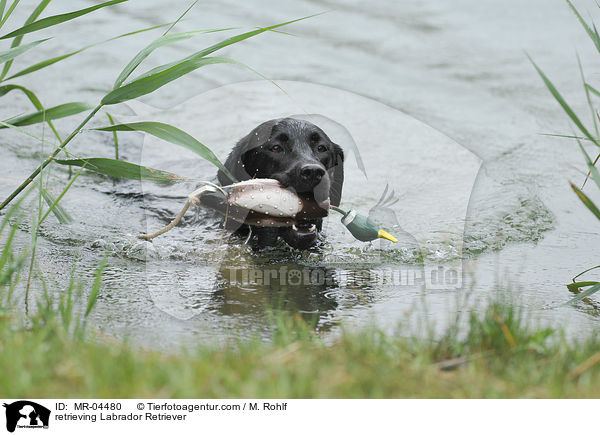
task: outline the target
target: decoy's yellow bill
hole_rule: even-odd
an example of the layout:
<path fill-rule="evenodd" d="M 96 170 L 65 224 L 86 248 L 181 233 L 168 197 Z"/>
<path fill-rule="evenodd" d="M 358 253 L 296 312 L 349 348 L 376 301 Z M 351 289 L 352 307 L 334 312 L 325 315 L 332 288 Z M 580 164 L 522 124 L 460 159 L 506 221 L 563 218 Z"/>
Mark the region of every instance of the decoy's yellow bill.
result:
<path fill-rule="evenodd" d="M 378 232 L 378 238 L 383 238 L 389 240 L 394 243 L 397 242 L 397 239 L 386 231 L 380 229 Z"/>

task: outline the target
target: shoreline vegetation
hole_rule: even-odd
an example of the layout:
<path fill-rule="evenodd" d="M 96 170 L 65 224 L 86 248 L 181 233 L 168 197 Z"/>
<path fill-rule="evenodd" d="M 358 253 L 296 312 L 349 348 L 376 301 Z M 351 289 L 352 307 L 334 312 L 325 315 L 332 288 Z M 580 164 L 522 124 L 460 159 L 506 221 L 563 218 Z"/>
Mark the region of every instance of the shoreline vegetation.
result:
<path fill-rule="evenodd" d="M 476 398 L 597 398 L 600 394 L 600 336 L 596 334 L 577 340 L 569 339 L 563 330 L 535 325 L 527 313 L 513 303 L 492 301 L 479 309 L 463 312 L 438 336 L 416 335 L 401 326 L 392 334 L 368 327 L 357 332 L 342 331 L 339 337 L 328 344 L 300 315 L 276 314 L 272 316 L 272 340 L 259 339 L 238 340 L 216 346 L 200 345 L 170 353 L 136 348 L 126 340 L 116 341 L 86 328 L 86 320 L 96 301 L 102 269 L 97 269 L 89 298 L 83 299 L 82 286 L 73 281 L 59 299 L 44 295 L 27 316 L 16 307 L 12 293 L 15 275 L 7 282 L 5 273 L 16 265 L 8 261 L 3 268 L 0 295 L 0 397 L 129 398 Z M 425 320 L 424 330 L 434 330 Z"/>

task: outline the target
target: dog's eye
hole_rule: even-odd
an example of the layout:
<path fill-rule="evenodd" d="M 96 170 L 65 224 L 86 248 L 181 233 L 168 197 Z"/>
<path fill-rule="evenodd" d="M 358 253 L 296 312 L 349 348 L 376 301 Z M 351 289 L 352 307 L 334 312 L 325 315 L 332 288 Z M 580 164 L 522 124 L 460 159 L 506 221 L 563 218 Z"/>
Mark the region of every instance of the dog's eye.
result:
<path fill-rule="evenodd" d="M 312 143 L 315 143 L 319 141 L 320 139 L 320 135 L 318 133 L 314 132 L 315 133 L 311 133 L 310 138 L 309 138 Z"/>
<path fill-rule="evenodd" d="M 271 146 L 270 151 L 277 153 L 283 151 L 283 147 L 279 145 L 275 144 L 276 145 Z"/>
<path fill-rule="evenodd" d="M 321 144 L 317 147 L 317 151 L 323 153 L 321 152 L 325 152 L 329 149 L 326 146 Z"/>

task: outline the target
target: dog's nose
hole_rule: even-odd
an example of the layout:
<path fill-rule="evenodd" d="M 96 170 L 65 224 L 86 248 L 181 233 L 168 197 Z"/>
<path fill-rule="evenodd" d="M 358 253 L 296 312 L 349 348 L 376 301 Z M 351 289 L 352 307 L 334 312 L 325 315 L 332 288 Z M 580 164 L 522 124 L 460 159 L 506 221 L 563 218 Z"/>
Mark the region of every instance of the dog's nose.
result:
<path fill-rule="evenodd" d="M 306 164 L 301 167 L 300 172 L 300 176 L 304 181 L 309 183 L 314 186 L 319 183 L 325 174 L 325 171 L 323 167 L 317 164 Z"/>

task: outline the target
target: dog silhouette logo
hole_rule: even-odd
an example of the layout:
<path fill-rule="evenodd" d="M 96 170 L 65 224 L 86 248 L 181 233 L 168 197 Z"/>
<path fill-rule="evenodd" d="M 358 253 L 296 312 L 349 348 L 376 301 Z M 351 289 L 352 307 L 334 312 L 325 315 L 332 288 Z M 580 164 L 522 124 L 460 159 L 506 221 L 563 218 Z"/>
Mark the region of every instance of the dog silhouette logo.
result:
<path fill-rule="evenodd" d="M 6 409 L 6 427 L 9 432 L 14 432 L 16 428 L 48 428 L 50 415 L 51 411 L 43 406 L 31 401 L 22 400 L 7 404 L 2 404 Z"/>

